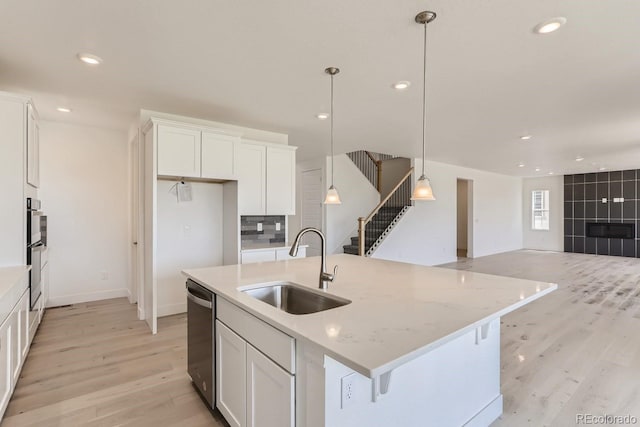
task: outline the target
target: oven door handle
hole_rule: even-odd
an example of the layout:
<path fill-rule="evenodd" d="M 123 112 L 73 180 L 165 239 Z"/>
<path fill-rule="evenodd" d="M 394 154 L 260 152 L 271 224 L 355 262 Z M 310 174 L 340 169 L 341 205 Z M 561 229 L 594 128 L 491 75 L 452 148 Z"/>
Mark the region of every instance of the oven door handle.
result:
<path fill-rule="evenodd" d="M 31 249 L 43 250 L 45 246 L 42 242 L 39 242 L 30 246 Z"/>
<path fill-rule="evenodd" d="M 197 297 L 187 290 L 187 298 L 191 301 L 200 306 L 210 309 L 212 309 L 212 302 L 201 298 Z"/>

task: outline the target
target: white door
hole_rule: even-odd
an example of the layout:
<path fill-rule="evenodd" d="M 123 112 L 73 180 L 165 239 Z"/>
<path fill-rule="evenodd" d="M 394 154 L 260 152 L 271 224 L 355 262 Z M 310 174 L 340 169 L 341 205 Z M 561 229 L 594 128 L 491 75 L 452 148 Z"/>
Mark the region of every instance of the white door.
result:
<path fill-rule="evenodd" d="M 302 171 L 301 206 L 301 228 L 312 227 L 322 229 L 322 203 L 323 197 L 322 174 L 321 169 Z M 321 253 L 321 245 L 317 236 L 310 236 L 307 234 L 303 239 L 303 243 L 309 245 L 307 252 L 307 256 L 319 256 Z"/>
<path fill-rule="evenodd" d="M 165 176 L 190 177 L 200 177 L 201 133 L 199 130 L 162 125 L 158 125 L 157 130 L 158 133 L 157 138 L 157 163 L 158 175 Z"/>
<path fill-rule="evenodd" d="M 246 427 L 246 342 L 222 323 L 216 319 L 216 406 L 232 427 Z"/>
<path fill-rule="evenodd" d="M 139 142 L 137 134 L 132 140 L 130 144 L 130 166 L 131 204 L 130 219 L 131 223 L 130 234 L 130 255 L 131 273 L 130 280 L 131 286 L 129 299 L 132 304 L 137 302 L 138 292 L 139 263 L 138 250 L 139 208 L 139 196 L 140 192 L 139 185 L 140 180 L 139 173 Z"/>
<path fill-rule="evenodd" d="M 239 152 L 237 176 L 238 178 L 238 206 L 240 215 L 264 215 L 266 211 L 266 202 L 265 198 L 266 190 L 266 147 L 263 145 L 253 144 L 244 142 L 240 144 Z"/>
<path fill-rule="evenodd" d="M 156 177 L 157 163 L 154 154 L 153 132 L 149 131 L 144 138 L 144 229 L 143 254 L 144 252 L 143 289 L 142 307 L 139 306 L 139 314 L 144 318 L 153 334 L 157 334 L 157 283 L 155 275 L 156 268 L 155 263 L 157 249 L 157 245 L 154 237 L 157 231 L 157 181 Z"/>
<path fill-rule="evenodd" d="M 294 377 L 278 366 L 249 344 L 247 344 L 246 362 L 247 378 L 247 427 L 285 427 L 294 425 L 295 406 L 294 401 Z"/>
<path fill-rule="evenodd" d="M 266 215 L 295 215 L 295 151 L 291 149 L 285 149 L 273 147 L 267 147 L 266 186 Z"/>
<path fill-rule="evenodd" d="M 38 149 L 38 134 L 35 113 L 31 104 L 28 104 L 27 111 L 27 183 L 37 188 L 38 186 L 38 174 L 39 176 L 38 165 L 39 156 Z"/>

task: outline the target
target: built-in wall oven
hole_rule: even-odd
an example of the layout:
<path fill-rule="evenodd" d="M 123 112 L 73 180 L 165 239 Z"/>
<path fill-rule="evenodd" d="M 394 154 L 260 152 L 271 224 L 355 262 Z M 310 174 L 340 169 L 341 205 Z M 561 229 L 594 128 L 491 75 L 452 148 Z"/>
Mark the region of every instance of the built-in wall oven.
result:
<path fill-rule="evenodd" d="M 41 218 L 43 214 L 40 201 L 32 198 L 27 198 L 26 203 L 26 252 L 27 264 L 31 266 L 29 285 L 30 289 L 30 304 L 31 310 L 33 310 L 42 294 L 42 277 L 41 273 L 42 261 L 42 252 L 45 248 L 41 238 Z"/>

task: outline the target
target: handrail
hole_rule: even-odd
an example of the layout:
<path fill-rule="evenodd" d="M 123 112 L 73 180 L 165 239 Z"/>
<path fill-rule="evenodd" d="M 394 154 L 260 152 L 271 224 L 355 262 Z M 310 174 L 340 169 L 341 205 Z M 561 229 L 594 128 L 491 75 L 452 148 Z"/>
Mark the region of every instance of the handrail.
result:
<path fill-rule="evenodd" d="M 366 230 L 366 226 L 378 212 L 385 204 L 394 194 L 408 178 L 412 175 L 414 169 L 412 166 L 405 175 L 396 185 L 393 189 L 373 210 L 366 218 L 362 217 L 358 218 L 358 250 L 360 256 L 365 256 L 365 249 L 366 239 L 365 234 Z"/>

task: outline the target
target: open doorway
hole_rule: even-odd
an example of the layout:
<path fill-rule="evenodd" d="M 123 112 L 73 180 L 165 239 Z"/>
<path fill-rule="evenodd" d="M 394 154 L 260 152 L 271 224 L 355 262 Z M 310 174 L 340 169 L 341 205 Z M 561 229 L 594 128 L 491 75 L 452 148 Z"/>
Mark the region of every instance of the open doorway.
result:
<path fill-rule="evenodd" d="M 321 168 L 320 169 L 306 170 L 302 172 L 301 211 L 301 228 L 312 227 L 322 229 L 322 207 L 323 195 L 322 172 Z M 320 240 L 315 236 L 311 236 L 307 235 L 303 237 L 302 243 L 309 245 L 306 256 L 319 256 L 321 252 Z"/>
<path fill-rule="evenodd" d="M 473 258 L 473 181 L 459 178 L 457 181 L 457 258 Z"/>

